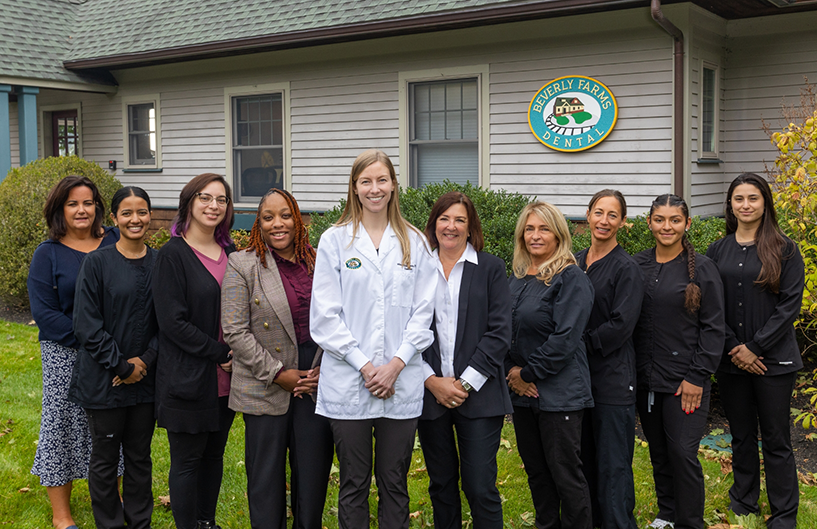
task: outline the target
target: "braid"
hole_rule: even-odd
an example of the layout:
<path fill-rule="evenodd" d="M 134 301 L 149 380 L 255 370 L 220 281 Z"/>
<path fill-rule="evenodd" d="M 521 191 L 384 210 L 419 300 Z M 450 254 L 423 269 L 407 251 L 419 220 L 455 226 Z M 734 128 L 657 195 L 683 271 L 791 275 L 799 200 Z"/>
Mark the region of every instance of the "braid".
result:
<path fill-rule="evenodd" d="M 297 203 L 290 193 L 282 189 L 272 188 L 264 195 L 259 203 L 257 215 L 250 234 L 250 242 L 245 251 L 254 251 L 259 258 L 262 265 L 267 268 L 265 255 L 269 245 L 264 240 L 260 225 L 260 218 L 261 208 L 265 200 L 274 193 L 280 194 L 286 201 L 292 213 L 294 222 L 294 255 L 297 260 L 302 260 L 306 265 L 309 276 L 313 275 L 315 264 L 316 253 L 309 243 L 308 232 L 304 223 Z"/>
<path fill-rule="evenodd" d="M 694 247 L 685 233 L 682 239 L 682 244 L 687 254 L 689 282 L 685 290 L 685 307 L 691 315 L 699 310 L 701 302 L 701 288 L 694 282 L 696 276 L 695 253 Z"/>

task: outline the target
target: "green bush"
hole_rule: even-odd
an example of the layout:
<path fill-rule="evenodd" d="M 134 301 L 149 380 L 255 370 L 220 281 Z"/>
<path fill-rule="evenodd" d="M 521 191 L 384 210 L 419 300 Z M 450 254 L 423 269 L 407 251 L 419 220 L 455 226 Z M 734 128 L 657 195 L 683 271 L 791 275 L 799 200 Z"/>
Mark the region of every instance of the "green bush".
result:
<path fill-rule="evenodd" d="M 643 214 L 630 219 L 618 232 L 617 237 L 619 243 L 626 251 L 632 255 L 649 248 L 655 246 L 655 240 L 648 227 L 647 215 Z M 725 236 L 725 222 L 723 218 L 717 217 L 711 217 L 704 219 L 693 217 L 688 237 L 698 253 L 705 254 L 708 247 L 711 243 Z M 573 250 L 576 252 L 590 246 L 590 235 L 589 230 L 573 236 Z"/>
<path fill-rule="evenodd" d="M 164 244 L 168 242 L 171 237 L 171 233 L 167 228 L 160 228 L 146 239 L 145 243 L 152 248 L 159 250 Z M 231 230 L 231 236 L 237 248 L 244 248 L 248 246 L 249 242 L 249 232 L 245 230 Z"/>
<path fill-rule="evenodd" d="M 455 190 L 463 192 L 473 201 L 481 222 L 485 240 L 485 251 L 505 260 L 508 273 L 511 272 L 513 253 L 513 235 L 519 213 L 523 207 L 531 201 L 530 197 L 504 191 L 487 190 L 470 184 L 460 185 L 446 181 L 442 183 L 427 185 L 420 189 L 400 189 L 400 206 L 405 219 L 422 231 L 428 220 L 431 209 L 438 197 L 447 192 Z M 316 247 L 322 234 L 339 218 L 345 206 L 345 199 L 339 205 L 323 214 L 312 216 L 309 231 L 311 244 Z"/>
<path fill-rule="evenodd" d="M 22 306 L 28 306 L 28 296 L 26 283 L 30 262 L 36 247 L 47 238 L 47 227 L 42 212 L 48 192 L 59 180 L 69 175 L 79 175 L 89 177 L 98 187 L 107 206 L 116 190 L 122 187 L 120 182 L 97 164 L 75 156 L 67 157 L 54 157 L 34 161 L 20 168 L 13 168 L 0 184 L 0 296 L 4 301 Z M 111 221 L 106 207 L 105 224 L 110 225 Z"/>

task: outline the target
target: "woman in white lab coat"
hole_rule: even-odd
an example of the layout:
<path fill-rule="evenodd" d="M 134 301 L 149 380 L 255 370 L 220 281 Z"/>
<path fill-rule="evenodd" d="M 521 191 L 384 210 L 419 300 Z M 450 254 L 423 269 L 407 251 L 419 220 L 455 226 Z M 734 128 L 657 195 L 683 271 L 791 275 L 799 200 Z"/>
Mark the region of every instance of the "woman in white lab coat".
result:
<path fill-rule="evenodd" d="M 310 316 L 310 330 L 313 338 L 324 350 L 318 392 L 316 413 L 329 417 L 340 465 L 339 524 L 342 529 L 369 528 L 368 498 L 372 472 L 372 449 L 374 444 L 375 474 L 379 497 L 378 518 L 380 527 L 409 528 L 409 498 L 406 481 L 418 418 L 422 413 L 424 384 L 421 353 L 434 341 L 430 329 L 436 280 L 436 270 L 422 234 L 401 217 L 398 200 L 398 187 L 393 166 L 387 155 L 380 150 L 367 150 L 357 157 L 352 167 L 346 207 L 339 221 L 322 235 L 317 251 Z"/>

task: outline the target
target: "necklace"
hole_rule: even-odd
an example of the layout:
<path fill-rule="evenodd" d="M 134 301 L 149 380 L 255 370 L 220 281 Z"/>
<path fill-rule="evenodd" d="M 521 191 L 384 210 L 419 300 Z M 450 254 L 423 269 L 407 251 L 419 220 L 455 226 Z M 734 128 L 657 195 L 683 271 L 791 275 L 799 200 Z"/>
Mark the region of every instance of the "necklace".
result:
<path fill-rule="evenodd" d="M 141 258 L 145 256 L 147 251 L 147 246 L 143 244 L 139 252 L 132 252 L 127 250 L 121 245 L 119 241 L 117 241 L 116 246 L 117 250 L 127 259 L 137 259 Z"/>

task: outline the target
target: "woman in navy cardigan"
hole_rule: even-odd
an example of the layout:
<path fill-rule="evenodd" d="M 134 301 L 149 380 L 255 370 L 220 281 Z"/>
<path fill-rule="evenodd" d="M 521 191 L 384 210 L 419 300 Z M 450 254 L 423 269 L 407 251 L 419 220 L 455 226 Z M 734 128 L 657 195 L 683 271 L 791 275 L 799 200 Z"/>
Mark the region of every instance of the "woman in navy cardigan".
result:
<path fill-rule="evenodd" d="M 430 480 L 429 491 L 433 507 L 435 527 L 453 529 L 462 526 L 459 478 L 462 473 L 462 487 L 469 502 L 475 528 L 503 528 L 501 500 L 496 484 L 497 470 L 496 457 L 505 415 L 513 411 L 504 378 L 504 360 L 510 346 L 510 297 L 504 261 L 481 251 L 484 245 L 481 225 L 472 201 L 461 192 L 453 191 L 441 196 L 433 206 L 425 233 L 433 249 L 438 272 L 437 279 L 435 318 L 432 325 L 436 341 L 423 354 L 425 377 L 424 405 L 418 428 Z"/>

